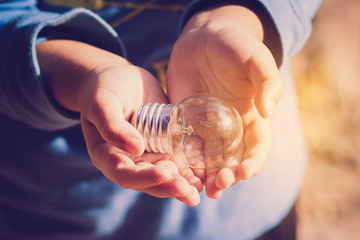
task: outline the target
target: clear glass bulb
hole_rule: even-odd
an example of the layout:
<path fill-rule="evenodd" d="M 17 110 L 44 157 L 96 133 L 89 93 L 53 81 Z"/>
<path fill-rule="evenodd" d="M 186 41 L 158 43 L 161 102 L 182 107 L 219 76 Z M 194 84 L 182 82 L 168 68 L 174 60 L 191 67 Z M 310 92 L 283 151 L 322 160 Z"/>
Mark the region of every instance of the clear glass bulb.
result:
<path fill-rule="evenodd" d="M 155 104 L 150 104 L 142 105 L 133 115 L 131 122 L 139 131 L 144 137 L 146 144 L 146 151 L 151 152 L 169 153 L 175 155 L 176 159 L 193 168 L 200 169 L 221 168 L 224 162 L 233 157 L 237 157 L 239 153 L 243 132 L 242 120 L 237 111 L 222 99 L 213 96 L 205 95 L 199 95 L 187 98 L 175 105 Z"/>

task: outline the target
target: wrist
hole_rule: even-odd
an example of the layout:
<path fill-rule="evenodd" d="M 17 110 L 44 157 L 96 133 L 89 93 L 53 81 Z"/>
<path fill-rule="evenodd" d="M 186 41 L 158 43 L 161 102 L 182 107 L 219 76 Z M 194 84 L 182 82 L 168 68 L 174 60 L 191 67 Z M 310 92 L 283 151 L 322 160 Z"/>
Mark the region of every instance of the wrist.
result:
<path fill-rule="evenodd" d="M 188 20 L 182 32 L 184 32 L 206 26 L 207 28 L 211 28 L 219 31 L 219 27 L 224 23 L 234 26 L 246 32 L 265 44 L 273 55 L 278 67 L 280 67 L 282 60 L 282 45 L 279 33 L 275 24 L 270 14 L 262 4 L 256 1 L 245 2 L 238 5 L 227 5 L 206 9 L 195 14 Z"/>
<path fill-rule="evenodd" d="M 78 93 L 83 86 L 87 83 L 89 76 L 97 71 L 101 71 L 106 65 L 123 64 L 126 60 L 116 55 L 109 52 L 87 44 L 86 43 L 69 40 L 50 40 L 38 44 L 36 48 L 37 52 L 37 56 L 43 80 L 48 91 L 55 101 L 62 107 L 68 110 L 79 112 L 80 110 Z"/>
<path fill-rule="evenodd" d="M 189 19 L 182 32 L 186 32 L 194 29 L 198 29 L 203 27 L 207 27 L 215 30 L 220 28 L 226 24 L 228 26 L 235 26 L 240 29 L 242 29 L 256 38 L 262 42 L 264 38 L 264 29 L 259 17 L 253 11 L 246 7 L 238 5 L 226 5 L 219 7 L 209 9 L 199 12 Z"/>

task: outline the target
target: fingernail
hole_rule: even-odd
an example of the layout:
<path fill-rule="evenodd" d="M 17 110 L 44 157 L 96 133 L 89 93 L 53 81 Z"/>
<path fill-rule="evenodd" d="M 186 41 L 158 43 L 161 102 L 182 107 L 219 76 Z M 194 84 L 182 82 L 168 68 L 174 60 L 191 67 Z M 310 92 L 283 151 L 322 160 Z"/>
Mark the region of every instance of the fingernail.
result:
<path fill-rule="evenodd" d="M 142 154 L 144 151 L 144 145 L 143 140 L 139 139 L 136 137 L 130 137 L 126 143 L 125 146 L 126 149 L 129 153 L 137 156 Z"/>

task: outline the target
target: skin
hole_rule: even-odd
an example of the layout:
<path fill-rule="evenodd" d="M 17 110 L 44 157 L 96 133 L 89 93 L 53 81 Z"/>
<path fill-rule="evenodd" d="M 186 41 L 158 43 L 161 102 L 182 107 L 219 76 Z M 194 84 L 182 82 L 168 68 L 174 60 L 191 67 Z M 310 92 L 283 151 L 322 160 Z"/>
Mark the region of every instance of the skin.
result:
<path fill-rule="evenodd" d="M 283 87 L 279 72 L 274 59 L 270 51 L 264 43 L 264 30 L 261 22 L 257 15 L 245 7 L 230 5 L 201 12 L 190 19 L 173 49 L 170 60 L 167 75 L 167 83 L 168 95 L 170 102 L 175 103 L 184 98 L 200 92 L 213 93 L 218 96 L 225 97 L 231 102 L 242 117 L 244 130 L 243 141 L 240 151 L 240 155 L 225 162 L 221 169 L 207 169 L 205 185 L 208 198 L 219 198 L 223 190 L 233 185 L 239 181 L 247 179 L 257 174 L 265 164 L 271 149 L 271 128 L 269 118 L 275 106 L 282 95 Z"/>
<path fill-rule="evenodd" d="M 203 189 L 201 182 L 189 168 L 179 168 L 168 155 L 144 153 L 144 142 L 141 135 L 129 122 L 131 114 L 142 104 L 150 102 L 167 102 L 167 99 L 158 82 L 150 73 L 143 69 L 133 65 L 124 59 L 107 51 L 80 42 L 65 40 L 50 40 L 37 45 L 37 54 L 42 74 L 50 91 L 59 104 L 70 110 L 80 112 L 81 116 L 81 123 L 89 155 L 94 165 L 109 179 L 125 188 L 141 191 L 157 197 L 174 197 L 190 206 L 198 204 L 200 200 L 199 192 Z"/>
<path fill-rule="evenodd" d="M 205 183 L 207 195 L 211 198 L 218 198 L 223 190 L 243 179 L 247 179 L 260 171 L 268 156 L 271 145 L 271 130 L 268 118 L 282 94 L 282 83 L 274 60 L 269 50 L 263 43 L 263 29 L 259 18 L 248 9 L 238 6 L 227 6 L 200 12 L 191 18 L 175 45 L 171 55 L 167 75 L 168 97 L 171 103 L 176 103 L 184 98 L 199 92 L 208 92 L 230 97 L 243 120 L 244 130 L 242 153 L 240 157 L 225 163 L 220 171 L 208 170 L 205 177 L 203 171 L 197 171 L 177 164 L 176 158 L 162 154 L 144 153 L 144 141 L 138 132 L 129 122 L 131 114 L 142 104 L 150 102 L 167 103 L 168 100 L 154 76 L 145 70 L 132 64 L 121 57 L 85 43 L 68 40 L 49 40 L 37 45 L 37 54 L 42 76 L 49 90 L 60 105 L 69 110 L 80 112 L 83 132 L 90 157 L 93 163 L 107 178 L 125 188 L 138 190 L 160 198 L 174 197 L 190 206 L 196 206 L 200 201 L 200 193 Z"/>

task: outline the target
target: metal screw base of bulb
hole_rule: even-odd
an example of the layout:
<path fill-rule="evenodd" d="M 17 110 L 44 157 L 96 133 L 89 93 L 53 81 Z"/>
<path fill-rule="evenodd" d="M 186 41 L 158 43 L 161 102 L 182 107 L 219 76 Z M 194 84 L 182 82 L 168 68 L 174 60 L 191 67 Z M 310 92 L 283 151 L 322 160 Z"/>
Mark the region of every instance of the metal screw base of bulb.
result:
<path fill-rule="evenodd" d="M 172 153 L 171 147 L 170 147 L 167 135 L 167 128 L 170 117 L 171 112 L 175 106 L 170 104 L 169 105 L 163 104 L 159 104 L 155 103 L 153 104 L 146 104 L 141 106 L 133 115 L 131 120 L 131 124 L 139 131 L 144 138 L 146 145 L 146 151 L 150 152 L 159 153 Z"/>

